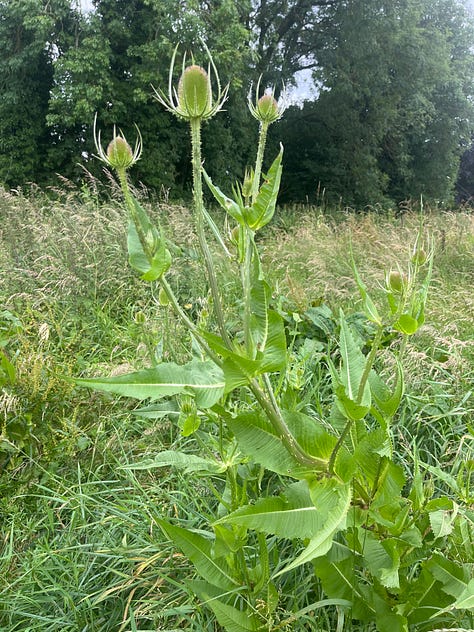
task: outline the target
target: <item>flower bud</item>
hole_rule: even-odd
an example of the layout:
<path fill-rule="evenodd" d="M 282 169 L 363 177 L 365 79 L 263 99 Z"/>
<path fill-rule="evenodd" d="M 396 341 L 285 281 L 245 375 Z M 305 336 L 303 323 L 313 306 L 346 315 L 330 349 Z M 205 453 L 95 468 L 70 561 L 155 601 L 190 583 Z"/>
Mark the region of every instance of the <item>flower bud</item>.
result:
<path fill-rule="evenodd" d="M 425 250 L 422 248 L 417 248 L 414 252 L 411 260 L 413 264 L 422 266 L 426 261 L 427 259 L 427 254 Z"/>
<path fill-rule="evenodd" d="M 262 123 L 270 124 L 280 119 L 284 112 L 287 106 L 286 99 L 286 93 L 284 88 L 279 103 L 274 96 L 274 92 L 272 88 L 267 88 L 262 96 L 258 98 L 260 83 L 259 79 L 256 90 L 255 101 L 253 104 L 251 98 L 251 92 L 249 95 L 248 105 L 251 113 L 256 119 Z"/>
<path fill-rule="evenodd" d="M 272 94 L 265 94 L 257 101 L 256 111 L 258 115 L 259 120 L 263 122 L 268 122 L 270 123 L 277 120 L 280 116 L 278 104 Z"/>
<path fill-rule="evenodd" d="M 251 197 L 254 177 L 253 169 L 249 168 L 251 169 L 246 169 L 242 186 L 242 196 L 246 199 Z"/>
<path fill-rule="evenodd" d="M 134 163 L 134 157 L 132 149 L 126 140 L 118 134 L 108 145 L 106 152 L 107 157 L 110 165 L 115 168 L 122 168 L 127 169 Z"/>
<path fill-rule="evenodd" d="M 178 110 L 180 114 L 186 118 L 205 118 L 212 110 L 212 91 L 209 77 L 206 71 L 201 67 L 197 65 L 191 65 L 186 68 L 182 74 L 178 86 Z"/>
<path fill-rule="evenodd" d="M 232 230 L 230 236 L 230 240 L 233 244 L 238 245 L 239 243 L 240 232 L 240 228 L 239 226 L 235 226 Z"/>
<path fill-rule="evenodd" d="M 387 277 L 387 284 L 390 289 L 395 292 L 400 293 L 403 291 L 406 286 L 407 279 L 406 275 L 397 270 L 395 271 L 391 270 Z"/>

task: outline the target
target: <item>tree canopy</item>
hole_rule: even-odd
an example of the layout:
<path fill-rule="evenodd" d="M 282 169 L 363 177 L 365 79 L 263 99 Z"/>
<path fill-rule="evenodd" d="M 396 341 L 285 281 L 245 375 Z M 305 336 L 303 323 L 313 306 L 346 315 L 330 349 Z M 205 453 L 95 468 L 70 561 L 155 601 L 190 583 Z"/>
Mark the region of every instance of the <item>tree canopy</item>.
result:
<path fill-rule="evenodd" d="M 192 50 L 198 63 L 204 60 L 202 41 L 211 49 L 223 82 L 231 84 L 225 112 L 211 122 L 204 149 L 207 171 L 231 182 L 241 177 L 256 137 L 255 123 L 244 106 L 248 90 L 262 75 L 262 85 L 273 85 L 277 91 L 294 84 L 300 70 L 312 74 L 317 90 L 304 104 L 291 107 L 273 134 L 285 142 L 285 159 L 282 195 L 285 200 L 313 200 L 317 190 L 324 189 L 328 198 L 359 206 L 397 201 L 421 195 L 443 203 L 453 198 L 461 154 L 468 148 L 473 130 L 473 21 L 463 0 L 239 0 L 94 0 L 94 11 L 83 14 L 74 0 L 0 0 L 0 39 L 3 53 L 0 63 L 0 183 L 13 188 L 31 181 L 43 186 L 54 182 L 57 173 L 80 182 L 84 167 L 100 175 L 100 166 L 90 158 L 93 152 L 92 124 L 97 112 L 99 127 L 110 130 L 115 124 L 131 139 L 138 125 L 146 148 L 134 176 L 151 189 L 168 188 L 172 197 L 180 197 L 188 178 L 186 128 L 156 103 L 152 87 L 166 86 L 169 63 L 177 42 L 181 53 Z"/>

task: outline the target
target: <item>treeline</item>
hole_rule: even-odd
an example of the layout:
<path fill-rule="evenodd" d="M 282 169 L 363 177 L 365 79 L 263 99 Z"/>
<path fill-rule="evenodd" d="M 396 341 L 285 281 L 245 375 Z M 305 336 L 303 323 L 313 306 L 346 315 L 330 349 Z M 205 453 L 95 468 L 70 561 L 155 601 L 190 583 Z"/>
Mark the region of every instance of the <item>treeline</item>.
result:
<path fill-rule="evenodd" d="M 135 124 L 140 128 L 145 148 L 133 178 L 154 190 L 167 189 L 171 198 L 180 197 L 189 185 L 187 129 L 156 103 L 151 86 L 167 88 L 169 62 L 178 41 L 180 53 L 192 50 L 198 63 L 205 61 L 200 41 L 205 41 L 212 52 L 223 82 L 231 85 L 225 111 L 207 124 L 203 150 L 208 172 L 230 185 L 243 174 L 248 158 L 253 155 L 256 136 L 255 122 L 244 105 L 249 88 L 262 75 L 261 85 L 292 86 L 301 70 L 311 73 L 317 89 L 302 107 L 293 105 L 273 130 L 275 147 L 281 139 L 286 149 L 281 197 L 288 201 L 313 200 L 324 192 L 326 201 L 358 205 L 393 202 L 421 196 L 442 203 L 452 201 L 459 181 L 458 194 L 474 195 L 473 177 L 468 175 L 472 160 L 464 160 L 467 171 L 459 176 L 460 158 L 470 146 L 473 130 L 474 26 L 464 0 L 251 0 L 94 0 L 94 11 L 83 13 L 75 0 L 0 0 L 0 185 L 17 187 L 33 181 L 43 187 L 56 183 L 58 175 L 80 182 L 86 169 L 100 176 L 100 164 L 94 159 L 92 126 L 95 114 L 104 134 L 116 124 L 128 137 L 135 138 Z"/>

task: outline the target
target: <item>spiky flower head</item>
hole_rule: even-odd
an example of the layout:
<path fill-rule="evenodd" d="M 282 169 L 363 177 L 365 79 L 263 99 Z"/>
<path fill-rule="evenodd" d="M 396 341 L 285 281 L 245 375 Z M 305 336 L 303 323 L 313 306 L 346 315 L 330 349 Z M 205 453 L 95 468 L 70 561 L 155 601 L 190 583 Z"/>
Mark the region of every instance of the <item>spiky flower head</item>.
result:
<path fill-rule="evenodd" d="M 156 98 L 168 111 L 185 120 L 198 119 L 202 120 L 211 118 L 221 109 L 227 97 L 228 85 L 222 90 L 218 73 L 208 48 L 204 45 L 209 61 L 207 72 L 203 67 L 193 63 L 186 67 L 186 54 L 183 58 L 182 70 L 177 89 L 173 86 L 173 78 L 177 47 L 174 51 L 170 66 L 168 89 L 167 96 L 161 91 L 154 89 Z M 213 75 L 217 89 L 216 97 L 213 96 L 212 77 Z"/>
<path fill-rule="evenodd" d="M 274 88 L 270 87 L 265 90 L 262 96 L 259 97 L 261 77 L 260 76 L 255 93 L 255 102 L 252 102 L 252 89 L 249 93 L 248 104 L 251 113 L 256 119 L 262 123 L 270 124 L 280 119 L 287 107 L 286 98 L 286 92 L 284 88 L 280 98 L 277 102 L 274 95 Z"/>
<path fill-rule="evenodd" d="M 116 170 L 127 170 L 137 162 L 140 158 L 142 150 L 142 140 L 140 132 L 137 127 L 138 134 L 133 151 L 122 132 L 117 133 L 115 125 L 113 131 L 113 137 L 105 151 L 102 146 L 101 139 L 101 131 L 97 132 L 96 126 L 97 120 L 97 115 L 94 120 L 94 140 L 97 153 L 99 159 L 110 167 Z"/>
<path fill-rule="evenodd" d="M 394 292 L 399 293 L 403 292 L 406 288 L 408 280 L 407 276 L 398 270 L 390 270 L 386 277 L 386 282 L 388 289 Z"/>

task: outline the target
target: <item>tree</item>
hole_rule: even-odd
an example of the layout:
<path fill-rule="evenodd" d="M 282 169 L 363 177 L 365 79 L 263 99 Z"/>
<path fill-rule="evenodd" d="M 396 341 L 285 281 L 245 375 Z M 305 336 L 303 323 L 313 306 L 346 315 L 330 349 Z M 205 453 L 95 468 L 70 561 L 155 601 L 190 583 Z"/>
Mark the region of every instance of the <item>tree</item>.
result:
<path fill-rule="evenodd" d="M 63 0 L 3 0 L 0 4 L 1 15 L 0 24 L 0 39 L 2 54 L 0 61 L 0 88 L 2 96 L 0 103 L 0 184 L 17 186 L 29 181 L 38 181 L 45 177 L 48 167 L 46 156 L 49 139 L 46 123 L 49 95 L 53 79 L 53 60 L 56 50 L 56 40 L 61 29 L 61 24 L 70 12 L 70 3 Z"/>
<path fill-rule="evenodd" d="M 440 202 L 451 198 L 463 140 L 469 136 L 473 118 L 468 95 L 472 94 L 472 53 L 467 42 L 472 41 L 473 28 L 461 3 L 454 0 L 440 0 L 436 2 L 404 0 L 385 2 L 378 0 L 347 0 L 328 8 L 320 24 L 319 67 L 315 74 L 321 88 L 318 100 L 301 111 L 317 134 L 310 139 L 293 137 L 299 147 L 306 146 L 305 164 L 292 163 L 286 177 L 294 178 L 298 173 L 312 182 L 312 189 L 299 192 L 303 197 L 314 192 L 319 182 L 335 200 L 342 196 L 345 203 L 360 205 L 417 197 L 421 194 Z"/>

